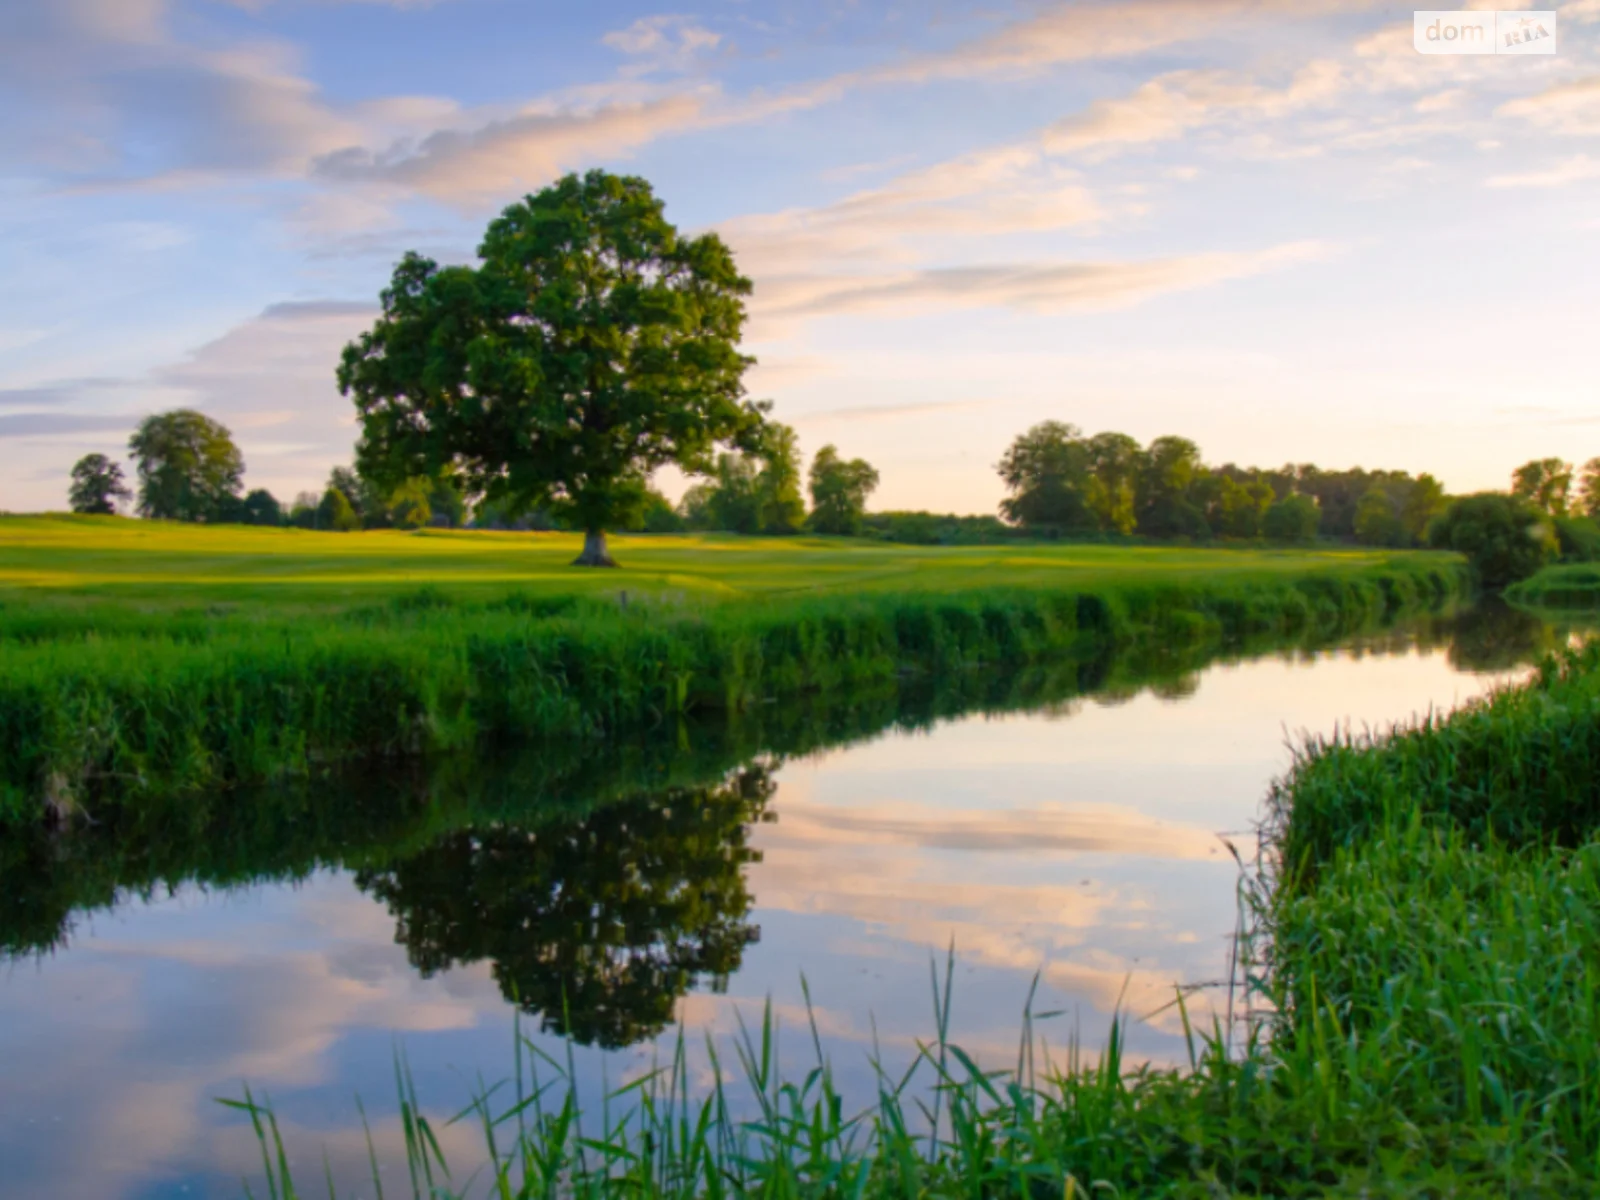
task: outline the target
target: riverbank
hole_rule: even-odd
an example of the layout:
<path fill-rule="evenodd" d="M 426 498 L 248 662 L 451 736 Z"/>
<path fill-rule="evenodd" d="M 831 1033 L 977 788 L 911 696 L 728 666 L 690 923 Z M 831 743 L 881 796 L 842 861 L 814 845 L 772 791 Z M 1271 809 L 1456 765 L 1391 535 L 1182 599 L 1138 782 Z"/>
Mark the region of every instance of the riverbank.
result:
<path fill-rule="evenodd" d="M 1453 556 L 1038 547 L 978 550 L 843 546 L 826 540 L 636 539 L 617 548 L 638 569 L 590 573 L 561 566 L 571 547 L 528 535 L 347 535 L 163 526 L 111 519 L 11 519 L 0 523 L 0 706 L 0 814 L 24 821 L 96 810 L 125 800 L 313 773 L 353 759 L 401 759 L 537 738 L 600 739 L 686 717 L 737 713 L 776 699 L 870 689 L 911 677 L 987 668 L 1014 670 L 1051 659 L 1149 643 L 1167 651 L 1220 647 L 1249 636 L 1349 630 L 1450 604 L 1468 586 L 1464 569 Z"/>
<path fill-rule="evenodd" d="M 1047 1063 L 1025 1012 L 1015 1060 L 978 1066 L 934 1024 L 912 1076 L 881 1076 L 877 1101 L 853 1111 L 839 1094 L 819 1040 L 815 1071 L 785 1080 L 775 1066 L 771 1015 L 738 1040 L 708 1080 L 681 1051 L 615 1096 L 607 1113 L 579 1113 L 562 1065 L 517 1051 L 522 1067 L 503 1090 L 479 1093 L 462 1116 L 485 1131 L 485 1152 L 508 1195 L 704 1197 L 833 1194 L 905 1198 L 936 1194 L 1197 1197 L 1220 1195 L 1525 1197 L 1588 1194 L 1600 1172 L 1600 1077 L 1593 1056 L 1600 1015 L 1600 649 L 1592 647 L 1551 662 L 1529 683 L 1439 720 L 1430 719 L 1377 739 L 1340 737 L 1309 744 L 1272 796 L 1264 859 L 1250 890 L 1257 918 L 1241 982 L 1269 1016 L 1229 1044 L 1226 1029 L 1192 1031 L 1190 1064 L 1166 1070 L 1125 1063 L 1119 1032 L 1094 1060 L 1071 1051 Z M 413 1174 L 454 1195 L 399 1071 Z M 252 1107 L 269 1175 L 287 1168 L 269 1112 Z M 952 971 L 942 967 L 934 985 L 934 1013 L 947 1013 Z"/>

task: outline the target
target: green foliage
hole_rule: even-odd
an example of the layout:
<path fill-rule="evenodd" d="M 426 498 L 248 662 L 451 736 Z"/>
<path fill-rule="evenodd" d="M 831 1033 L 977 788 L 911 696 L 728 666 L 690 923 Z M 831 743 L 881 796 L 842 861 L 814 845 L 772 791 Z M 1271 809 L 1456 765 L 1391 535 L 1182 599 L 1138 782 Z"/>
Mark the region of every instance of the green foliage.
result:
<path fill-rule="evenodd" d="M 1561 516 L 1567 514 L 1573 481 L 1573 466 L 1559 458 L 1552 457 L 1528 462 L 1513 472 L 1512 495 L 1524 500 L 1530 505 L 1548 516 Z"/>
<path fill-rule="evenodd" d="M 334 532 L 350 532 L 358 530 L 362 527 L 360 518 L 344 492 L 331 485 L 325 492 L 318 506 L 315 525 L 319 529 Z"/>
<path fill-rule="evenodd" d="M 672 462 L 692 472 L 708 468 L 715 444 L 731 441 L 753 449 L 763 409 L 744 399 L 743 374 L 749 361 L 738 352 L 750 286 L 715 233 L 686 239 L 664 218 L 662 205 L 643 179 L 593 172 L 568 176 L 507 209 L 492 222 L 479 249 L 482 267 L 445 267 L 408 253 L 382 296 L 382 315 L 372 330 L 345 349 L 338 376 L 341 389 L 355 401 L 363 425 L 359 456 L 363 473 L 392 482 L 450 471 L 470 494 L 509 500 L 519 509 L 540 508 L 594 535 L 582 561 L 608 561 L 601 533 L 624 525 L 644 504 L 645 481 L 654 469 Z"/>
<path fill-rule="evenodd" d="M 1375 485 L 1363 495 L 1357 507 L 1354 525 L 1355 539 L 1362 544 L 1371 546 L 1398 547 L 1408 544 L 1408 535 L 1387 489 Z"/>
<path fill-rule="evenodd" d="M 433 517 L 429 501 L 430 492 L 429 481 L 422 479 L 411 479 L 404 483 L 391 494 L 388 504 L 389 521 L 396 528 L 402 530 L 413 530 L 427 526 Z"/>
<path fill-rule="evenodd" d="M 791 534 L 797 532 L 805 521 L 804 503 L 799 491 L 800 465 L 798 442 L 793 428 L 771 421 L 760 430 L 753 452 L 726 452 L 718 455 L 709 480 L 690 487 L 677 510 L 685 528 L 747 534 Z"/>
<path fill-rule="evenodd" d="M 760 504 L 759 525 L 762 532 L 772 534 L 793 534 L 800 530 L 806 519 L 805 505 L 801 494 L 800 455 L 797 436 L 793 427 L 770 421 L 763 426 L 757 455 L 760 465 L 757 481 L 757 490 Z"/>
<path fill-rule="evenodd" d="M 1265 517 L 1275 498 L 1275 493 L 1267 481 L 1258 479 L 1242 482 L 1224 474 L 1218 478 L 1215 498 L 1207 514 L 1208 523 L 1218 533 L 1227 537 L 1242 539 L 1254 539 L 1262 536 Z"/>
<path fill-rule="evenodd" d="M 199 522 L 216 520 L 240 493 L 244 464 L 227 428 L 193 410 L 180 409 L 145 418 L 129 440 L 130 451 L 136 460 L 139 479 L 138 513 L 149 518 Z"/>
<path fill-rule="evenodd" d="M 701 482 L 689 486 L 681 498 L 676 510 L 686 529 L 693 531 L 708 531 L 718 528 L 718 519 L 714 506 L 717 490 L 716 486 L 709 482 Z"/>
<path fill-rule="evenodd" d="M 813 532 L 836 535 L 853 535 L 860 531 L 868 499 L 879 483 L 879 473 L 863 459 L 842 460 L 833 444 L 821 448 L 813 459 L 808 480 L 813 507 L 809 525 Z"/>
<path fill-rule="evenodd" d="M 1557 556 L 1558 546 L 1548 518 L 1521 499 L 1497 493 L 1482 493 L 1455 500 L 1429 529 L 1429 543 L 1436 548 L 1452 550 L 1467 557 L 1482 587 L 1495 592 L 1531 576 Z"/>
<path fill-rule="evenodd" d="M 1532 577 L 1512 585 L 1506 592 L 1506 600 L 1533 610 L 1591 610 L 1600 608 L 1600 567 L 1589 562 L 1551 566 L 1545 568 Z"/>
<path fill-rule="evenodd" d="M 72 468 L 69 502 L 73 511 L 78 513 L 108 515 L 116 514 L 116 501 L 130 499 L 132 494 L 126 485 L 120 466 L 101 454 L 94 453 L 82 457 Z"/>
<path fill-rule="evenodd" d="M 273 527 L 283 524 L 286 516 L 276 499 L 267 489 L 254 489 L 247 494 L 239 505 L 239 523 Z"/>
<path fill-rule="evenodd" d="M 651 488 L 647 494 L 644 509 L 638 516 L 637 527 L 639 531 L 658 534 L 684 532 L 686 523 L 663 494 Z"/>
<path fill-rule="evenodd" d="M 1273 502 L 1268 508 L 1262 520 L 1262 535 L 1271 540 L 1292 543 L 1310 543 L 1316 539 L 1320 520 L 1320 511 L 1314 499 L 1299 493 L 1295 493 Z"/>
<path fill-rule="evenodd" d="M 1592 519 L 1600 519 L 1600 457 L 1590 458 L 1583 466 L 1580 474 L 1578 498 L 1578 512 Z"/>
<path fill-rule="evenodd" d="M 1600 526 L 1593 518 L 1563 516 L 1553 518 L 1551 523 L 1557 539 L 1560 557 L 1563 562 L 1587 562 L 1600 561 Z"/>
<path fill-rule="evenodd" d="M 990 545 L 1016 541 L 1025 532 L 1005 524 L 994 516 L 969 516 L 923 512 L 886 511 L 873 513 L 865 517 L 860 530 L 865 536 L 908 545 Z"/>
<path fill-rule="evenodd" d="M 1078 427 L 1055 421 L 1046 421 L 1033 427 L 1013 441 L 997 468 L 1010 494 L 1000 506 L 1007 519 L 1032 528 L 1046 528 L 1063 532 L 1090 531 L 1099 526 L 1086 494 L 1089 458 Z"/>

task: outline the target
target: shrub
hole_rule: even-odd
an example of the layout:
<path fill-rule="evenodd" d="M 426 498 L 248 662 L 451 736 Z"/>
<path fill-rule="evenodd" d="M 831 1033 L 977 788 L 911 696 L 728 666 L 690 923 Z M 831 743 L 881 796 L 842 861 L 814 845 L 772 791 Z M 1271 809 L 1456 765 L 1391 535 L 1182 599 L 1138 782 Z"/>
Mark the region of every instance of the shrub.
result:
<path fill-rule="evenodd" d="M 1436 548 L 1456 551 L 1467 558 L 1481 586 L 1495 592 L 1532 575 L 1558 555 L 1557 540 L 1549 519 L 1522 500 L 1502 493 L 1480 493 L 1455 500 L 1428 530 L 1429 544 Z"/>

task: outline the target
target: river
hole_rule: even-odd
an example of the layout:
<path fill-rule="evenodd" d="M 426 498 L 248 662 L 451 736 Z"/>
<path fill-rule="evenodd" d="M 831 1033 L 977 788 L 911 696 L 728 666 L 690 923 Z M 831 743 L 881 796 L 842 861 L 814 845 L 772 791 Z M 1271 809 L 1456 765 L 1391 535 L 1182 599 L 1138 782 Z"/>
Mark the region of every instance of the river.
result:
<path fill-rule="evenodd" d="M 524 1031 L 559 1063 L 571 1052 L 585 1095 L 637 1076 L 683 1024 L 703 1067 L 702 1030 L 725 1041 L 771 1003 L 788 1063 L 810 1061 L 804 979 L 824 1047 L 846 1088 L 867 1089 L 874 1044 L 885 1062 L 902 1065 L 934 1027 L 932 969 L 942 977 L 954 947 L 952 1038 L 985 1062 L 1013 1062 L 1030 988 L 1041 1035 L 1061 1052 L 1074 1040 L 1093 1053 L 1119 1009 L 1128 1015 L 1129 1057 L 1175 1063 L 1185 1054 L 1174 988 L 1203 1021 L 1226 1005 L 1240 857 L 1251 857 L 1262 798 L 1304 731 L 1375 727 L 1458 705 L 1520 675 L 1549 633 L 1480 623 L 1227 661 L 1020 710 L 940 717 L 746 762 L 644 760 L 662 784 L 568 789 L 530 815 L 514 801 L 517 772 L 452 809 L 460 777 L 443 771 L 416 788 L 370 784 L 343 827 L 329 833 L 306 807 L 288 821 L 310 848 L 261 854 L 261 830 L 187 831 L 199 844 L 168 853 L 177 832 L 144 829 L 113 846 L 47 839 L 8 852 L 0 923 L 0 1196 L 93 1199 L 241 1195 L 240 1178 L 259 1178 L 259 1151 L 244 1116 L 215 1102 L 250 1087 L 269 1096 L 304 1179 L 321 1180 L 325 1150 L 343 1194 L 365 1194 L 366 1146 L 354 1097 L 362 1096 L 381 1152 L 395 1144 L 394 1056 L 403 1051 L 424 1106 L 443 1116 L 460 1110 L 480 1076 L 491 1083 L 510 1072 L 517 997 Z M 460 1125 L 440 1134 L 451 1161 L 477 1165 L 477 1135 Z"/>

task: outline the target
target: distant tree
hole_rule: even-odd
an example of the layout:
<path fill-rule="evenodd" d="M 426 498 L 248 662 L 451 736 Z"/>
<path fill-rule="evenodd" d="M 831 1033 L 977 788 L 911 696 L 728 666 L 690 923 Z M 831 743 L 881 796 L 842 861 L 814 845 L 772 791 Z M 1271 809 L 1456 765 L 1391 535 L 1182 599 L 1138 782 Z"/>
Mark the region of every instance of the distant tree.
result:
<path fill-rule="evenodd" d="M 1005 518 L 1028 527 L 1047 527 L 1068 531 L 1093 530 L 1099 521 L 1087 502 L 1084 489 L 1088 479 L 1088 455 L 1077 427 L 1057 421 L 1047 421 L 1036 425 L 1015 439 L 996 468 L 1010 493 L 1000 506 Z"/>
<path fill-rule="evenodd" d="M 1146 467 L 1145 450 L 1132 438 L 1122 433 L 1106 432 L 1091 437 L 1084 443 L 1088 473 L 1085 489 L 1085 500 L 1103 531 L 1127 534 L 1133 532 L 1137 521 L 1137 489 Z"/>
<path fill-rule="evenodd" d="M 1578 508 L 1582 514 L 1592 518 L 1600 518 L 1600 456 L 1586 461 L 1581 470 L 1578 499 Z"/>
<path fill-rule="evenodd" d="M 716 516 L 714 510 L 716 486 L 708 482 L 702 482 L 689 486 L 677 505 L 677 513 L 687 529 L 698 531 L 704 531 L 716 528 Z"/>
<path fill-rule="evenodd" d="M 456 483 L 448 477 L 441 476 L 426 480 L 428 504 L 432 514 L 431 523 L 454 529 L 464 526 L 468 518 L 468 507 L 465 499 Z"/>
<path fill-rule="evenodd" d="M 246 524 L 266 526 L 278 526 L 284 523 L 284 515 L 281 505 L 267 489 L 254 489 L 246 495 L 240 505 L 240 518 Z"/>
<path fill-rule="evenodd" d="M 1524 498 L 1497 493 L 1481 493 L 1454 500 L 1430 528 L 1427 539 L 1433 547 L 1461 552 L 1468 560 L 1483 587 L 1496 591 L 1533 574 L 1557 556 L 1558 546 L 1548 518 Z"/>
<path fill-rule="evenodd" d="M 102 454 L 94 453 L 82 457 L 72 468 L 69 501 L 74 512 L 80 513 L 109 515 L 117 512 L 116 501 L 130 499 L 132 494 L 126 485 L 120 466 Z"/>
<path fill-rule="evenodd" d="M 717 456 L 709 501 L 709 513 L 712 529 L 751 535 L 760 531 L 762 516 L 762 498 L 759 477 L 759 464 L 754 456 L 738 452 L 725 452 Z"/>
<path fill-rule="evenodd" d="M 415 478 L 405 482 L 391 494 L 388 506 L 389 521 L 395 529 L 414 530 L 428 525 L 433 517 L 429 499 L 429 481 Z"/>
<path fill-rule="evenodd" d="M 1208 519 L 1215 530 L 1226 537 L 1248 539 L 1260 537 L 1263 531 L 1262 524 L 1267 510 L 1274 502 L 1275 494 L 1269 482 L 1258 479 L 1243 483 L 1223 474 L 1219 476 L 1214 515 Z"/>
<path fill-rule="evenodd" d="M 318 529 L 340 532 L 349 532 L 361 529 L 362 525 L 360 518 L 344 493 L 339 488 L 329 487 L 325 492 L 318 506 L 316 524 Z"/>
<path fill-rule="evenodd" d="M 1448 502 L 1442 484 L 1432 474 L 1422 473 L 1412 482 L 1401 505 L 1400 520 L 1410 544 L 1421 544 L 1425 541 L 1428 527 L 1442 513 Z"/>
<path fill-rule="evenodd" d="M 1296 493 L 1275 501 L 1269 506 L 1262 520 L 1262 535 L 1275 541 L 1295 543 L 1307 543 L 1315 540 L 1320 522 L 1320 512 L 1314 498 Z"/>
<path fill-rule="evenodd" d="M 301 491 L 296 496 L 287 515 L 287 523 L 298 528 L 311 529 L 317 528 L 321 498 L 317 493 L 310 491 Z"/>
<path fill-rule="evenodd" d="M 1527 462 L 1513 473 L 1512 494 L 1527 501 L 1542 512 L 1551 516 L 1562 516 L 1567 514 L 1573 479 L 1573 465 L 1554 457 Z"/>
<path fill-rule="evenodd" d="M 846 536 L 859 534 L 868 498 L 879 484 L 879 473 L 863 459 L 842 460 L 836 447 L 830 444 L 821 448 L 812 460 L 808 480 L 812 503 L 809 525 L 814 532 Z"/>
<path fill-rule="evenodd" d="M 805 505 L 801 492 L 801 466 L 797 435 L 792 427 L 776 422 L 768 422 L 762 431 L 756 454 L 759 465 L 756 482 L 759 505 L 759 526 L 762 532 L 773 534 L 791 534 L 799 531 L 806 519 Z"/>
<path fill-rule="evenodd" d="M 481 267 L 443 267 L 414 253 L 406 255 L 381 298 L 382 314 L 374 328 L 345 349 L 338 375 L 341 390 L 353 398 L 363 423 L 359 457 L 364 473 L 396 483 L 409 476 L 451 470 L 469 493 L 544 509 L 586 531 L 580 565 L 611 566 L 604 533 L 621 526 L 644 504 L 647 478 L 665 463 L 703 472 L 718 442 L 753 449 L 766 407 L 746 400 L 742 377 L 750 361 L 739 352 L 750 284 L 717 234 L 681 237 L 645 180 L 593 171 L 566 177 L 505 210 L 490 226 L 479 249 Z"/>
<path fill-rule="evenodd" d="M 186 521 L 213 521 L 228 502 L 239 495 L 244 467 L 242 458 L 226 427 L 193 410 L 179 409 L 144 418 L 128 443 L 137 464 L 139 479 L 138 510 L 144 517 Z"/>
<path fill-rule="evenodd" d="M 1380 485 L 1373 485 L 1358 503 L 1354 526 L 1355 539 L 1364 545 L 1384 547 L 1400 547 L 1406 545 L 1409 539 L 1389 491 Z"/>
<path fill-rule="evenodd" d="M 1198 446 L 1187 438 L 1164 436 L 1153 440 L 1145 451 L 1136 490 L 1136 528 L 1139 533 L 1154 537 L 1207 537 L 1211 531 L 1193 493 L 1197 483 L 1205 473 Z"/>
<path fill-rule="evenodd" d="M 652 488 L 647 492 L 644 508 L 638 519 L 637 528 L 647 533 L 669 533 L 682 532 L 686 526 L 683 519 L 664 495 Z"/>

